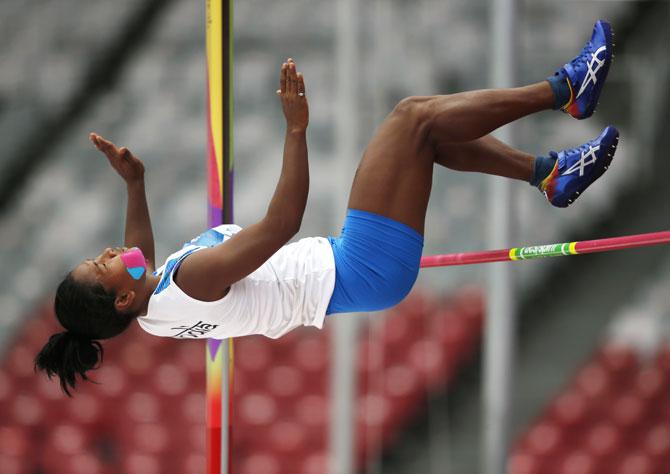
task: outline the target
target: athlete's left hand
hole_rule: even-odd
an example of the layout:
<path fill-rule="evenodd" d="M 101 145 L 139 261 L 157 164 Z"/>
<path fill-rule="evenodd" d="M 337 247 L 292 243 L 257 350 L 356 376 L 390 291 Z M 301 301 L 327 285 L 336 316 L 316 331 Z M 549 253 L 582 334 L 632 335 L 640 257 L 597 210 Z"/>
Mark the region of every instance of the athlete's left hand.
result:
<path fill-rule="evenodd" d="M 128 183 L 136 181 L 143 181 L 145 169 L 142 162 L 136 157 L 125 147 L 118 147 L 111 142 L 107 140 L 95 133 L 90 133 L 89 138 L 94 145 L 106 156 L 111 165 L 120 176 Z"/>
<path fill-rule="evenodd" d="M 305 87 L 303 75 L 296 70 L 296 64 L 292 58 L 288 58 L 287 62 L 283 63 L 280 74 L 280 88 L 277 92 L 281 99 L 282 107 L 283 111 L 289 130 L 300 131 L 305 131 L 308 125 L 309 119 L 308 105 L 305 93 Z"/>

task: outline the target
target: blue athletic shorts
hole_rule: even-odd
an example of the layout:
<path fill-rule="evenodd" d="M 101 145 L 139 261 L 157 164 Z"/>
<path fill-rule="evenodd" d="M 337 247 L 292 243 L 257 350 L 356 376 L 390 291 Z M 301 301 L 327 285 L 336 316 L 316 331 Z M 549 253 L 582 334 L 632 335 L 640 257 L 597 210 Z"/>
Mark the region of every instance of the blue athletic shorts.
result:
<path fill-rule="evenodd" d="M 338 238 L 328 237 L 334 254 L 336 273 L 336 280 L 334 290 L 326 314 L 353 312 L 365 312 L 381 310 L 396 305 L 408 294 L 417 278 L 424 241 L 423 236 L 408 226 L 381 215 L 349 208 L 341 234 Z"/>

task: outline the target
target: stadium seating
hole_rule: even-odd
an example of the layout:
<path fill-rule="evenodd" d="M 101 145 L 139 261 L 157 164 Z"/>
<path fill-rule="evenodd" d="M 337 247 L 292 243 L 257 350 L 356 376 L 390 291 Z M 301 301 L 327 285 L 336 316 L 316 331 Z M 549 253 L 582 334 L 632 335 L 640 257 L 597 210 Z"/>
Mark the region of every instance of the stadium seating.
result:
<path fill-rule="evenodd" d="M 98 384 L 80 382 L 71 401 L 63 395 L 57 382 L 33 371 L 33 357 L 52 333 L 60 330 L 51 311 L 46 307 L 29 323 L 11 348 L 0 371 L 0 473 L 27 472 L 106 474 L 203 473 L 205 443 L 204 348 L 202 342 L 151 337 L 134 324 L 124 336 L 106 342 L 104 364 L 91 375 Z M 326 470 L 330 413 L 329 390 L 329 330 L 298 329 L 278 341 L 256 336 L 235 340 L 235 369 L 233 440 L 235 471 L 245 474 L 270 473 L 322 474 Z M 357 462 L 361 465 L 391 443 L 414 414 L 421 410 L 427 393 L 450 386 L 460 366 L 472 356 L 479 346 L 483 313 L 481 296 L 476 290 L 464 289 L 449 301 L 438 303 L 416 293 L 362 331 L 356 364 L 359 388 L 356 407 Z M 655 435 L 653 446 L 662 446 L 662 435 Z M 44 456 L 32 456 L 36 449 Z"/>
<path fill-rule="evenodd" d="M 509 474 L 666 474 L 670 469 L 670 345 L 661 345 L 651 359 L 643 359 L 629 347 L 616 344 L 607 344 L 596 352 L 593 356 L 576 374 L 565 390 L 554 399 L 534 423 L 517 441 L 509 461 Z"/>

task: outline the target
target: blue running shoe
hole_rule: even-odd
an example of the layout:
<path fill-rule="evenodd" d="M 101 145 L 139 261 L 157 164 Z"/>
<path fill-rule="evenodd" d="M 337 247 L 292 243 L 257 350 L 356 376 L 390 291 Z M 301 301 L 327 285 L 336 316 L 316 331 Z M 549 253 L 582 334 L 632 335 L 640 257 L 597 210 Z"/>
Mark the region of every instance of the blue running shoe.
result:
<path fill-rule="evenodd" d="M 558 207 L 566 207 L 573 203 L 583 192 L 587 188 L 607 170 L 612 160 L 618 144 L 619 136 L 618 130 L 612 126 L 607 126 L 597 138 L 587 142 L 578 148 L 568 149 L 558 152 L 551 151 L 550 155 L 557 158 L 555 166 L 549 175 L 542 181 L 538 187 L 545 195 L 551 204 Z"/>
<path fill-rule="evenodd" d="M 567 78 L 571 96 L 567 104 L 562 107 L 563 111 L 578 119 L 584 119 L 590 117 L 595 109 L 613 57 L 612 30 L 610 24 L 602 19 L 595 23 L 591 40 L 587 42 L 579 55 L 561 68 L 554 74 L 560 78 Z"/>

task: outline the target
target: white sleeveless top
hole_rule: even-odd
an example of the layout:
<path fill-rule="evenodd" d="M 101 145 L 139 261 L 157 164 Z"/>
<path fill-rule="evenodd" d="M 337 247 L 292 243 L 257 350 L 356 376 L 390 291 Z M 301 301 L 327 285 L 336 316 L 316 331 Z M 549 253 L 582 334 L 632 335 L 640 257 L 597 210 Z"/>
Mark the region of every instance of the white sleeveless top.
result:
<path fill-rule="evenodd" d="M 200 301 L 189 296 L 181 290 L 173 280 L 173 273 L 183 259 L 192 253 L 221 243 L 242 229 L 235 225 L 222 225 L 209 230 L 168 257 L 165 264 L 153 273 L 162 277 L 149 301 L 147 314 L 136 319 L 145 332 L 158 336 L 178 338 L 212 338 L 219 339 L 256 334 L 277 338 L 300 325 L 322 327 L 335 282 L 335 265 L 331 246 L 327 239 L 320 237 L 306 238 L 284 246 L 254 272 L 231 286 L 229 291 L 222 299 L 211 302 Z"/>

